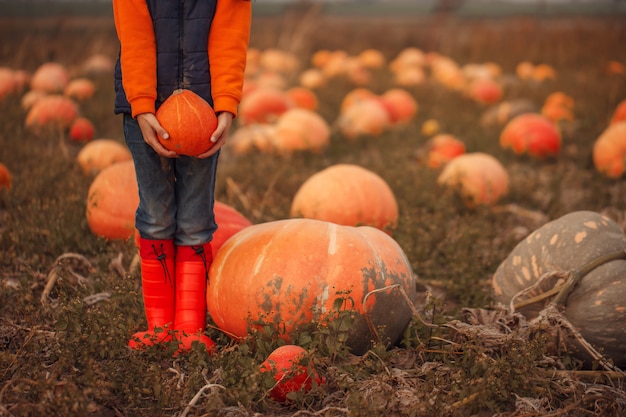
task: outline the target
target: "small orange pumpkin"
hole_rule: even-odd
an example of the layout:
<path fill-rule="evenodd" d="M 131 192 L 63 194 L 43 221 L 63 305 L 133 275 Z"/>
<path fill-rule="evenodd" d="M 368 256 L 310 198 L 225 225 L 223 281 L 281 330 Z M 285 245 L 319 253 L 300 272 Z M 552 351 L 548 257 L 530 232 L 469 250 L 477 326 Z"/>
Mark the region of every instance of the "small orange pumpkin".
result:
<path fill-rule="evenodd" d="M 295 108 L 287 111 L 280 116 L 276 122 L 273 140 L 274 148 L 278 153 L 285 154 L 289 154 L 298 151 L 305 151 L 320 152 L 329 146 L 331 134 L 329 125 L 317 112 L 301 108 Z"/>
<path fill-rule="evenodd" d="M 0 189 L 4 187 L 8 190 L 10 190 L 11 186 L 11 176 L 10 172 L 6 166 L 2 163 L 0 163 Z"/>
<path fill-rule="evenodd" d="M 454 158 L 445 165 L 437 180 L 439 185 L 453 189 L 460 195 L 466 206 L 470 208 L 480 205 L 493 206 L 508 193 L 509 185 L 509 175 L 503 165 L 494 156 L 481 152 L 465 153 Z"/>
<path fill-rule="evenodd" d="M 431 138 L 426 144 L 425 147 L 427 151 L 427 165 L 432 168 L 438 168 L 444 165 L 456 157 L 466 153 L 466 148 L 464 142 L 457 138 L 455 135 L 440 133 Z"/>
<path fill-rule="evenodd" d="M 32 90 L 40 90 L 52 94 L 63 93 L 63 92 L 69 81 L 69 77 L 67 68 L 64 65 L 57 62 L 46 62 L 38 67 L 30 80 L 30 86 Z"/>
<path fill-rule="evenodd" d="M 36 100 L 28 112 L 25 122 L 26 128 L 39 132 L 46 129 L 67 129 L 72 123 L 78 115 L 78 106 L 70 99 L 61 95 L 54 94 L 52 95 L 45 95 Z"/>
<path fill-rule="evenodd" d="M 139 198 L 133 160 L 116 163 L 102 170 L 94 179 L 88 190 L 86 216 L 90 230 L 96 235 L 111 240 L 128 239 L 132 237 L 135 231 L 135 213 L 139 203 Z"/>
<path fill-rule="evenodd" d="M 260 373 L 268 372 L 272 373 L 275 384 L 269 392 L 270 397 L 276 401 L 282 403 L 287 402 L 291 394 L 301 391 L 306 392 L 310 391 L 313 387 L 314 381 L 316 385 L 322 384 L 322 379 L 313 368 L 310 373 L 306 366 L 302 363 L 307 353 L 305 349 L 296 345 L 284 345 L 277 348 L 269 354 L 267 358 L 260 366 Z"/>
<path fill-rule="evenodd" d="M 353 325 L 347 336 L 347 345 L 356 354 L 363 354 L 370 348 L 373 337 L 366 315 L 374 329 L 381 329 L 379 335 L 382 343 L 396 343 L 413 315 L 400 290 L 389 288 L 397 284 L 412 301 L 416 295 L 416 279 L 409 261 L 399 245 L 388 235 L 378 229 L 366 226 L 357 227 L 345 226 L 313 219 L 286 219 L 252 225 L 233 235 L 220 249 L 210 269 L 207 291 L 207 303 L 209 314 L 218 327 L 236 338 L 244 338 L 255 323 L 261 322 L 273 325 L 287 343 L 292 343 L 299 329 L 315 321 L 334 316 L 337 312 L 337 305 L 342 303 L 342 309 L 355 313 Z"/>
<path fill-rule="evenodd" d="M 290 97 L 282 90 L 274 88 L 259 86 L 250 92 L 242 98 L 239 108 L 239 121 L 243 126 L 252 123 L 274 123 L 279 116 L 295 106 Z"/>
<path fill-rule="evenodd" d="M 624 173 L 626 169 L 625 165 L 626 161 L 626 120 L 610 124 L 600 135 L 596 140 L 593 147 L 593 161 L 597 171 L 609 178 L 616 179 L 620 178 Z"/>
<path fill-rule="evenodd" d="M 72 123 L 69 130 L 69 138 L 77 142 L 87 142 L 93 139 L 95 132 L 95 128 L 93 124 L 87 117 L 78 116 Z"/>
<path fill-rule="evenodd" d="M 169 134 L 169 139 L 158 138 L 161 143 L 166 149 L 171 150 L 180 155 L 196 156 L 209 150 L 214 144 L 210 139 L 217 126 L 217 118 L 213 109 L 208 102 L 191 90 L 180 89 L 174 91 L 160 106 L 156 113 L 156 117 L 161 125 Z"/>
<path fill-rule="evenodd" d="M 293 199 L 290 212 L 291 217 L 301 217 L 327 221 L 343 225 L 356 226 L 367 225 L 389 232 L 395 228 L 398 220 L 398 205 L 392 190 L 381 176 L 365 168 L 351 164 L 336 164 L 314 174 L 303 183 L 296 193 Z"/>
<path fill-rule="evenodd" d="M 526 113 L 517 116 L 510 120 L 505 126 L 500 135 L 500 144 L 503 149 L 511 148 L 517 155 L 526 154 L 539 159 L 544 159 L 557 156 L 561 149 L 561 135 L 555 124 L 549 118 L 537 113 Z"/>
<path fill-rule="evenodd" d="M 626 99 L 625 99 L 618 103 L 618 104 L 614 110 L 611 118 L 610 123 L 611 124 L 617 123 L 622 121 L 626 121 Z"/>

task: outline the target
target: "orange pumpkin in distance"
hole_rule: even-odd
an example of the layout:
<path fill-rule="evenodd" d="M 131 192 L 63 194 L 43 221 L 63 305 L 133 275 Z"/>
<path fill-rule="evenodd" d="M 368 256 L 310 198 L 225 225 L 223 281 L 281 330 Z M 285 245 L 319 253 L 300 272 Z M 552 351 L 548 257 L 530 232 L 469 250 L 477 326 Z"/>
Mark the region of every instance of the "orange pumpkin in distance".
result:
<path fill-rule="evenodd" d="M 557 156 L 561 149 L 561 135 L 556 125 L 549 118 L 537 113 L 524 113 L 513 118 L 506 124 L 500 135 L 500 144 L 503 149 L 511 148 L 517 155 L 526 154 L 539 159 L 544 159 Z"/>
<path fill-rule="evenodd" d="M 445 165 L 437 180 L 437 184 L 451 189 L 458 193 L 467 207 L 472 208 L 479 205 L 492 206 L 508 193 L 509 187 L 509 175 L 503 165 L 493 156 L 482 152 L 472 152 L 455 157 Z"/>
<path fill-rule="evenodd" d="M 303 361 L 307 353 L 305 349 L 296 345 L 284 345 L 277 348 L 269 354 L 267 358 L 261 365 L 260 372 L 268 372 L 272 373 L 275 384 L 269 392 L 270 397 L 276 401 L 282 403 L 286 402 L 290 399 L 290 395 L 299 391 L 307 392 L 311 390 L 314 385 L 312 384 L 320 385 L 323 380 L 313 368 L 310 373 Z"/>
<path fill-rule="evenodd" d="M 191 90 L 181 89 L 174 91 L 162 104 L 156 112 L 156 116 L 159 122 L 169 135 L 169 139 L 157 138 L 166 149 L 171 150 L 180 155 L 197 156 L 209 150 L 213 145 L 210 139 L 217 126 L 217 118 L 213 109 L 208 102 Z"/>
<path fill-rule="evenodd" d="M 392 190 L 382 177 L 375 173 L 358 165 L 348 164 L 336 164 L 314 174 L 304 182 L 294 196 L 291 207 L 290 216 L 321 220 L 349 226 L 355 226 L 368 225 L 390 233 L 395 227 L 398 220 L 398 205 Z"/>
<path fill-rule="evenodd" d="M 11 176 L 10 172 L 6 166 L 2 163 L 0 163 L 0 189 L 4 187 L 8 190 L 10 190 L 11 186 Z"/>
<path fill-rule="evenodd" d="M 345 226 L 314 219 L 286 219 L 251 225 L 241 230 L 225 242 L 211 265 L 207 290 L 207 303 L 209 314 L 218 327 L 236 339 L 245 338 L 258 322 L 274 326 L 286 343 L 293 343 L 298 335 L 298 330 L 315 322 L 335 319 L 340 310 L 355 316 L 345 344 L 356 354 L 363 354 L 370 348 L 374 336 L 366 318 L 367 313 L 373 328 L 377 329 L 382 343 L 394 343 L 399 340 L 411 318 L 412 312 L 400 291 L 389 287 L 398 284 L 411 300 L 416 297 L 416 278 L 409 261 L 399 244 L 387 234 L 375 228 L 364 226 L 359 227 Z"/>
<path fill-rule="evenodd" d="M 600 135 L 594 143 L 592 156 L 596 170 L 607 177 L 613 179 L 621 178 L 626 170 L 626 120 L 610 124 Z"/>
<path fill-rule="evenodd" d="M 618 103 L 618 104 L 614 110 L 611 118 L 610 123 L 611 124 L 617 123 L 622 121 L 626 121 L 626 99 L 625 99 Z"/>
<path fill-rule="evenodd" d="M 434 136 L 426 143 L 427 157 L 427 165 L 432 168 L 438 168 L 444 165 L 454 158 L 465 153 L 466 149 L 464 142 L 453 135 L 449 134 L 441 133 Z"/>

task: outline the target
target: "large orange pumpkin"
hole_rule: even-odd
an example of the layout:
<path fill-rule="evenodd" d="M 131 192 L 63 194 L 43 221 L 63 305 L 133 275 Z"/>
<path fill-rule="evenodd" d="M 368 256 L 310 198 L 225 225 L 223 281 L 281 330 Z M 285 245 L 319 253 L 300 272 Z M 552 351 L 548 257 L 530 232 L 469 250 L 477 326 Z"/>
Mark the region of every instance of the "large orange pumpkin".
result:
<path fill-rule="evenodd" d="M 597 171 L 610 178 L 616 179 L 621 177 L 625 173 L 626 153 L 626 120 L 610 124 L 601 134 L 596 140 L 593 147 L 593 160 Z"/>
<path fill-rule="evenodd" d="M 170 134 L 168 139 L 158 138 L 164 147 L 175 152 L 180 155 L 196 156 L 209 150 L 214 144 L 210 139 L 217 126 L 217 119 L 213 109 L 208 102 L 190 90 L 180 89 L 174 91 L 162 104 L 156 112 L 156 116 L 162 126 Z"/>
<path fill-rule="evenodd" d="M 135 213 L 139 203 L 139 198 L 133 160 L 116 163 L 102 170 L 94 179 L 88 190 L 86 214 L 88 224 L 92 232 L 96 235 L 110 240 L 127 239 L 134 235 Z"/>
<path fill-rule="evenodd" d="M 207 303 L 210 316 L 219 328 L 236 338 L 245 338 L 256 321 L 273 325 L 288 344 L 302 327 L 336 314 L 336 306 L 345 299 L 342 309 L 354 312 L 355 319 L 346 342 L 355 354 L 364 354 L 374 338 L 370 325 L 376 330 L 383 343 L 393 343 L 398 340 L 411 319 L 412 311 L 400 290 L 388 287 L 398 285 L 412 301 L 416 293 L 415 275 L 406 256 L 398 244 L 388 235 L 378 229 L 366 226 L 359 227 L 345 226 L 313 219 L 286 219 L 252 225 L 235 234 L 222 246 L 211 267 L 207 295 Z"/>
<path fill-rule="evenodd" d="M 327 221 L 343 225 L 352 226 L 368 225 L 389 232 L 395 228 L 398 218 L 398 205 L 392 190 L 381 176 L 365 168 L 351 164 L 336 164 L 314 174 L 303 183 L 293 198 L 290 213 L 291 217 L 301 217 Z"/>
<path fill-rule="evenodd" d="M 492 284 L 495 300 L 508 306 L 512 300 L 514 305 L 551 290 L 564 282 L 563 273 L 580 268 L 604 256 L 621 252 L 623 257 L 603 262 L 584 274 L 562 305 L 564 315 L 589 343 L 602 350 L 620 367 L 626 366 L 626 333 L 623 328 L 626 321 L 626 261 L 622 254 L 626 248 L 626 236 L 620 225 L 606 216 L 590 211 L 575 211 L 567 214 L 540 227 L 519 243 L 497 269 L 492 278 Z M 553 297 L 549 297 L 542 301 L 521 307 L 517 310 L 529 318 L 535 318 Z M 529 290 L 528 294 L 518 294 L 524 290 Z M 549 273 L 557 273 L 550 278 Z"/>
<path fill-rule="evenodd" d="M 508 193 L 509 185 L 509 175 L 503 165 L 494 156 L 481 152 L 472 152 L 455 157 L 447 163 L 437 179 L 437 184 L 455 190 L 462 198 L 466 206 L 471 208 L 480 205 L 493 206 Z"/>
<path fill-rule="evenodd" d="M 536 158 L 543 159 L 555 156 L 559 154 L 561 147 L 561 135 L 555 124 L 549 118 L 537 113 L 526 113 L 517 116 L 510 120 L 505 126 L 500 135 L 500 146 L 505 149 L 510 148 L 517 154 L 527 154 Z"/>

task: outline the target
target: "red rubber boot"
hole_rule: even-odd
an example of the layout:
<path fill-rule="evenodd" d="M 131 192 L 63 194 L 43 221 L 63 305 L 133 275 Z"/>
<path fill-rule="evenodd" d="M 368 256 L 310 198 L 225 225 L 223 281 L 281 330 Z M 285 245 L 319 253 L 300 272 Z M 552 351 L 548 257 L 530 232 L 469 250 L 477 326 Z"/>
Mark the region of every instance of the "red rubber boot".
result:
<path fill-rule="evenodd" d="M 208 271 L 212 261 L 212 253 L 210 243 L 198 246 L 178 246 L 176 256 L 176 289 L 174 323 L 174 329 L 178 332 L 177 336 L 179 340 L 179 352 L 187 352 L 191 350 L 192 342 L 197 341 L 204 344 L 208 352 L 212 353 L 215 349 L 215 343 L 203 333 L 205 329 L 207 309 L 206 300 L 206 289 L 208 281 Z"/>
<path fill-rule="evenodd" d="M 140 350 L 152 345 L 170 340 L 168 329 L 173 328 L 174 316 L 175 288 L 175 248 L 173 240 L 151 240 L 141 238 L 139 244 L 141 263 L 141 275 L 144 306 L 148 327 L 147 331 L 135 333 L 128 343 L 129 348 Z"/>

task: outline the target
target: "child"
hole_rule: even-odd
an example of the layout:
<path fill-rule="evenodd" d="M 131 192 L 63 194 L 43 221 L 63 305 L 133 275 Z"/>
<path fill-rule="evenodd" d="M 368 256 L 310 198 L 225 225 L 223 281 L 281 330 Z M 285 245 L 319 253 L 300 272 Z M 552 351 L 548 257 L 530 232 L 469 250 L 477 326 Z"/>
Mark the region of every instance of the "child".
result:
<path fill-rule="evenodd" d="M 129 342 L 130 348 L 137 349 L 176 338 L 180 351 L 188 351 L 194 341 L 202 342 L 210 353 L 216 344 L 204 333 L 207 307 L 205 294 L 212 254 L 210 244 L 216 225 L 213 212 L 216 169 L 220 149 L 225 143 L 241 97 L 251 22 L 251 2 L 247 0 L 191 0 L 179 1 L 147 0 L 113 0 L 114 19 L 120 46 L 120 56 L 116 64 L 115 79 L 115 114 L 123 114 L 124 137 L 134 159 L 140 202 L 136 214 L 136 227 L 139 233 L 139 244 L 143 298 L 148 325 L 147 331 L 136 333 Z M 179 155 L 164 148 L 157 139 L 157 134 L 167 139 L 167 134 L 155 118 L 155 111 L 175 89 L 191 89 L 213 106 L 218 119 L 218 126 L 211 139 L 215 144 L 210 150 L 196 157 Z"/>

